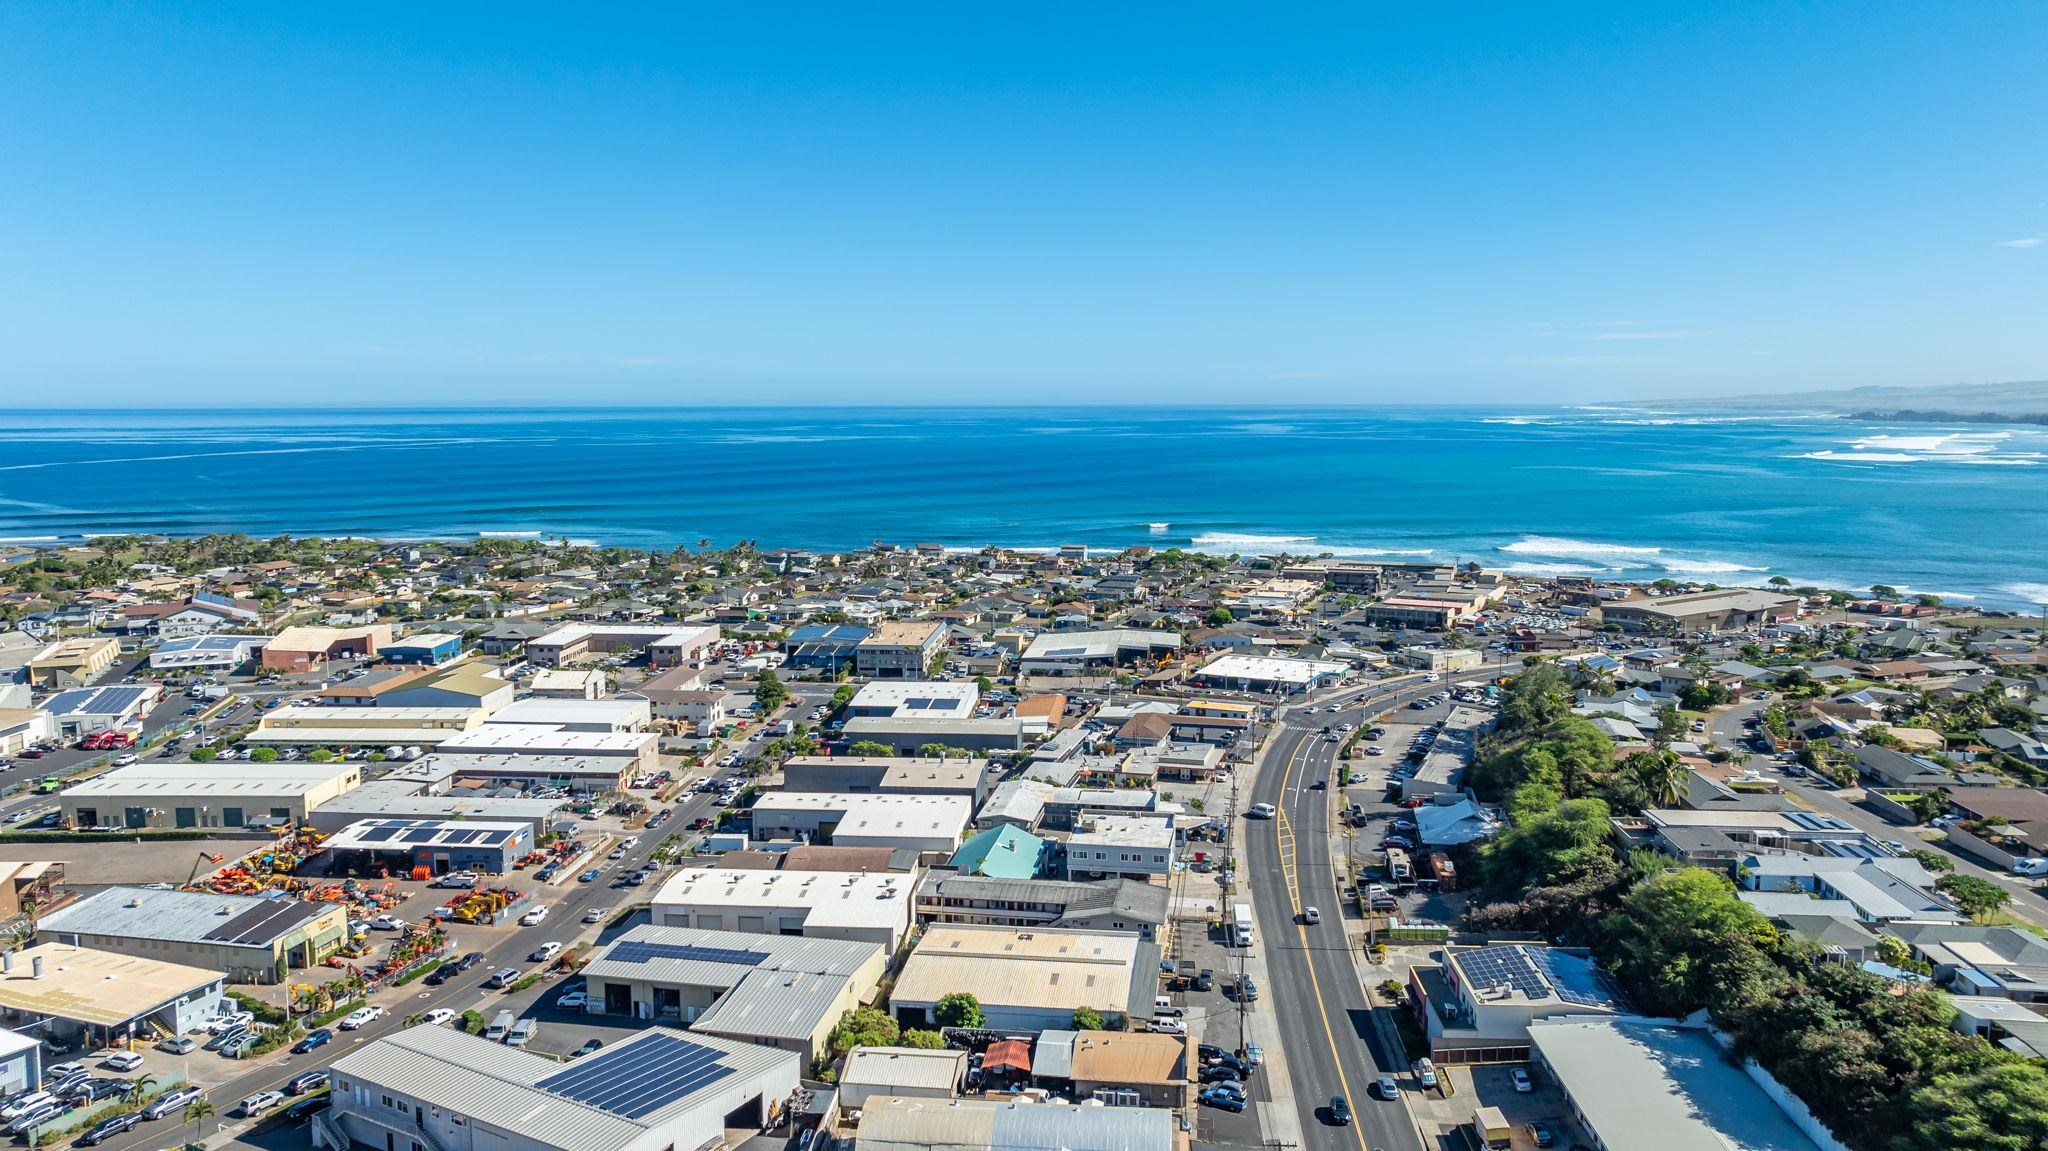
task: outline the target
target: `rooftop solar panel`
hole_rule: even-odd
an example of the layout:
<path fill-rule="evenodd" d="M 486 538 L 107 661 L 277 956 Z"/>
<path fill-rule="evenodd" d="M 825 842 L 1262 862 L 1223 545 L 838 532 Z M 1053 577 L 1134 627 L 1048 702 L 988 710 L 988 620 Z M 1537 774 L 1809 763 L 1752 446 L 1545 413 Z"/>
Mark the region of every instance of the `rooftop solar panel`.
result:
<path fill-rule="evenodd" d="M 483 842 L 493 844 L 501 842 L 507 838 L 511 833 L 505 830 L 489 830 L 481 833 Z"/>
<path fill-rule="evenodd" d="M 424 843 L 432 841 L 436 835 L 436 830 L 429 828 L 416 828 L 405 831 L 402 838 L 405 843 Z"/>
<path fill-rule="evenodd" d="M 400 828 L 389 826 L 380 826 L 368 830 L 362 834 L 361 838 L 367 842 L 381 842 L 389 839 L 398 834 Z"/>
<path fill-rule="evenodd" d="M 537 1088 L 631 1119 L 639 1119 L 733 1073 L 722 1061 L 723 1052 L 670 1035 L 657 1034 L 575 1060 L 567 1070 L 539 1081 Z"/>

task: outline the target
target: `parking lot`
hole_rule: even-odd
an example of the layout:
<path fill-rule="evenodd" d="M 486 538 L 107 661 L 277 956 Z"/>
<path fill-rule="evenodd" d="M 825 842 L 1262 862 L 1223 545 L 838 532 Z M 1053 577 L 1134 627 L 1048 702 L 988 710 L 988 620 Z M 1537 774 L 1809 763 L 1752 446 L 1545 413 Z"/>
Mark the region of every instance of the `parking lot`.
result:
<path fill-rule="evenodd" d="M 1206 930 L 1206 921 L 1183 921 L 1177 958 L 1193 962 L 1198 971 L 1204 969 L 1211 971 L 1211 990 L 1167 991 L 1167 980 L 1161 979 L 1162 992 L 1186 1007 L 1189 1032 L 1200 1043 L 1212 1044 L 1234 1053 L 1241 1051 L 1239 1004 L 1229 986 L 1237 970 L 1236 950 L 1223 945 L 1221 933 Z M 1251 1106 L 1238 1113 L 1199 1103 L 1191 1115 L 1196 1141 L 1242 1146 L 1261 1145 L 1258 1105 L 1274 1098 L 1263 1074 L 1255 1072 L 1244 1087 Z M 1259 1010 L 1256 1002 L 1245 1005 L 1250 1013 Z"/>
<path fill-rule="evenodd" d="M 1439 1090 L 1404 1090 L 1421 1130 L 1437 1136 L 1433 1146 L 1451 1151 L 1461 1151 L 1470 1146 L 1457 1131 L 1460 1126 L 1469 1124 L 1478 1107 L 1498 1107 L 1513 1129 L 1513 1147 L 1518 1151 L 1531 1151 L 1539 1147 L 1530 1125 L 1541 1125 L 1549 1134 L 1551 1148 L 1570 1148 L 1582 1138 L 1559 1091 L 1529 1064 L 1438 1066 Z M 1529 1073 L 1532 1090 L 1526 1093 L 1515 1090 L 1510 1073 L 1519 1069 Z M 1415 1088 L 1413 1076 L 1403 1077 L 1403 1088 Z"/>

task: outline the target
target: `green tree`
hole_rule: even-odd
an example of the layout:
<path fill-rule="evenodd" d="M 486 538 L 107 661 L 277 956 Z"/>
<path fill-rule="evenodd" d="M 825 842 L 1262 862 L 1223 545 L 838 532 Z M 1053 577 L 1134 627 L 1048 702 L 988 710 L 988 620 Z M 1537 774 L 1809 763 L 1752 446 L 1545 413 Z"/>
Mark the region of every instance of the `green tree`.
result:
<path fill-rule="evenodd" d="M 974 681 L 978 692 L 985 695 L 993 691 L 995 685 L 986 675 L 981 676 L 977 676 Z"/>
<path fill-rule="evenodd" d="M 1102 1015 L 1094 1008 L 1084 1005 L 1073 1011 L 1070 1022 L 1072 1030 L 1080 1031 L 1103 1030 L 1105 1025 Z"/>
<path fill-rule="evenodd" d="M 942 1035 L 936 1031 L 924 1029 L 912 1029 L 902 1033 L 901 1040 L 902 1045 L 913 1048 L 936 1050 L 944 1049 L 945 1044 Z"/>
<path fill-rule="evenodd" d="M 1640 786 L 1650 802 L 1658 807 L 1676 807 L 1684 792 L 1691 771 L 1676 753 L 1665 750 L 1635 753 L 1623 762 L 1622 767 Z"/>
<path fill-rule="evenodd" d="M 1877 948 L 1877 956 L 1880 961 L 1895 968 L 1904 968 L 1911 960 L 1911 947 L 1896 936 L 1885 934 L 1878 937 Z"/>
<path fill-rule="evenodd" d="M 1893 1151 L 1953 1151 L 1962 1147 L 1978 1151 L 2035 1151 L 2048 1146 L 2048 1074 L 2037 1064 L 2014 1059 L 2003 1059 L 1972 1071 L 1936 1075 L 1913 1091 L 1906 1101 L 1906 1121 L 1890 1130 Z"/>
<path fill-rule="evenodd" d="M 267 763 L 276 761 L 279 757 L 277 748 L 267 747 L 259 747 L 250 752 L 249 759 L 253 762 Z"/>
<path fill-rule="evenodd" d="M 985 1018 L 977 997 L 967 992 L 955 992 L 942 997 L 934 1004 L 933 1013 L 936 1020 L 942 1027 L 974 1028 L 984 1026 Z"/>
<path fill-rule="evenodd" d="M 322 763 L 331 761 L 335 758 L 335 754 L 332 750 L 325 747 L 317 747 L 307 755 L 307 759 L 312 762 Z"/>
<path fill-rule="evenodd" d="M 1665 747 L 1681 738 L 1688 732 L 1688 723 L 1678 709 L 1668 704 L 1659 706 L 1656 712 L 1657 722 L 1651 738 L 1654 745 L 1660 748 Z"/>
<path fill-rule="evenodd" d="M 1203 617 L 1205 625 L 1212 628 L 1222 628 L 1234 622 L 1235 616 L 1230 608 L 1223 606 L 1219 606 L 1212 609 Z"/>
<path fill-rule="evenodd" d="M 1936 889 L 1949 897 L 1958 907 L 1975 920 L 1985 921 L 2011 901 L 2011 893 L 1993 882 L 1973 876 L 1952 873 L 1941 876 L 1935 883 Z"/>
<path fill-rule="evenodd" d="M 1730 697 L 1729 689 L 1721 684 L 1703 680 L 1695 680 L 1679 692 L 1680 701 L 1688 710 L 1701 711 L 1729 702 Z"/>
<path fill-rule="evenodd" d="M 195 762 L 211 762 L 217 760 L 219 753 L 218 749 L 211 747 L 196 747 L 189 754 L 189 758 Z"/>
<path fill-rule="evenodd" d="M 183 1110 L 183 1125 L 193 1127 L 196 1132 L 203 1133 L 204 1122 L 215 1115 L 216 1111 L 212 1103 L 203 1096 L 189 1102 Z"/>
<path fill-rule="evenodd" d="M 847 706 L 858 691 L 852 683 L 841 683 L 835 690 L 828 704 L 829 710 L 836 712 Z"/>
<path fill-rule="evenodd" d="M 938 742 L 927 742 L 917 747 L 917 755 L 921 758 L 945 758 L 949 749 L 945 744 Z"/>
<path fill-rule="evenodd" d="M 789 699 L 789 691 L 772 668 L 763 668 L 755 678 L 755 698 L 763 715 L 778 709 Z"/>
<path fill-rule="evenodd" d="M 847 751 L 848 755 L 860 757 L 886 757 L 895 755 L 894 748 L 887 744 L 871 740 L 861 740 L 851 744 Z"/>
<path fill-rule="evenodd" d="M 835 1054 L 842 1055 L 855 1047 L 870 1046 L 892 1046 L 897 1044 L 901 1036 L 899 1025 L 885 1012 L 873 1007 L 858 1007 L 844 1012 L 828 1038 L 828 1044 Z"/>
<path fill-rule="evenodd" d="M 1645 879 L 1624 897 L 1620 910 L 1609 917 L 1604 929 L 1617 941 L 1614 969 L 1648 1001 L 1643 1005 L 1658 1014 L 1682 1016 L 1704 1005 L 1719 958 L 1731 947 L 1775 942 L 1776 930 L 1753 908 L 1736 898 L 1732 883 L 1718 873 L 1699 868 L 1684 868 Z"/>

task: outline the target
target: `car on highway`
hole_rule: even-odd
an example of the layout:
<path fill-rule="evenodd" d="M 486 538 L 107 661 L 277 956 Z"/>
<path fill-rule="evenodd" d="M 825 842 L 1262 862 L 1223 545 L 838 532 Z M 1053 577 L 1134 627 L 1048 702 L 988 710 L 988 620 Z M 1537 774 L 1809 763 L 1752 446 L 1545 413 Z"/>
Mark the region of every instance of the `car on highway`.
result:
<path fill-rule="evenodd" d="M 1345 1097 L 1341 1095 L 1336 1095 L 1331 1097 L 1329 1105 L 1329 1113 L 1331 1124 L 1348 1127 L 1352 1120 L 1351 1110 Z"/>
<path fill-rule="evenodd" d="M 292 1054 L 307 1054 L 328 1043 L 334 1038 L 334 1032 L 326 1028 L 319 1028 L 308 1033 L 291 1048 Z"/>
<path fill-rule="evenodd" d="M 584 872 L 578 876 L 578 882 L 583 883 L 590 883 L 594 882 L 600 878 L 602 874 L 601 869 L 591 869 Z"/>
<path fill-rule="evenodd" d="M 155 1120 L 174 1113 L 181 1114 L 186 1105 L 204 1096 L 204 1091 L 193 1087 L 176 1088 L 160 1096 L 142 1109 L 140 1113 L 144 1119 Z"/>
<path fill-rule="evenodd" d="M 357 1030 L 382 1017 L 386 1010 L 380 1006 L 371 1005 L 356 1009 L 343 1018 L 338 1025 L 341 1030 L 348 1031 Z"/>
<path fill-rule="evenodd" d="M 1305 925 L 1318 925 L 1322 921 L 1318 907 L 1310 906 L 1303 909 L 1301 916 L 1301 922 Z"/>
<path fill-rule="evenodd" d="M 545 963 L 550 960 L 562 950 L 562 943 L 554 941 L 550 941 L 542 944 L 529 955 L 529 961 L 537 963 Z"/>
<path fill-rule="evenodd" d="M 1250 818 L 1270 819 L 1277 815 L 1277 809 L 1272 803 L 1255 803 L 1247 810 L 1246 816 Z"/>
<path fill-rule="evenodd" d="M 1372 1084 L 1372 1093 L 1381 1099 L 1391 1101 L 1399 1098 L 1399 1089 L 1396 1080 L 1390 1075 L 1379 1075 Z"/>
<path fill-rule="evenodd" d="M 610 913 L 610 907 L 594 907 L 586 911 L 581 921 L 586 924 L 595 924 L 603 921 Z"/>
<path fill-rule="evenodd" d="M 548 910 L 544 905 L 528 911 L 519 920 L 520 926 L 535 926 L 541 923 L 547 918 Z"/>
<path fill-rule="evenodd" d="M 518 969 L 508 967 L 496 970 L 484 982 L 482 986 L 487 989 L 499 989 L 508 987 L 519 979 L 522 974 Z"/>
<path fill-rule="evenodd" d="M 458 1018 L 457 1013 L 447 1008 L 436 1008 L 423 1013 L 421 1017 L 421 1022 L 432 1025 L 439 1025 L 448 1023 Z"/>

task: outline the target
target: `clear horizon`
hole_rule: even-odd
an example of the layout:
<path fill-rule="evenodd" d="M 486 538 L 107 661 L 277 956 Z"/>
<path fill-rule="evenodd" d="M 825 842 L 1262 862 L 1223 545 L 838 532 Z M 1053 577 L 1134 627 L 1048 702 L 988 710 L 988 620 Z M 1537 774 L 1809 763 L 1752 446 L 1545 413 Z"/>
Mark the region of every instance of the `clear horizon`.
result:
<path fill-rule="evenodd" d="M 2023 3 L 1947 8 L 1880 3 L 1760 10 L 1628 6 L 1414 12 L 1372 6 L 1253 12 L 1223 5 L 974 9 L 935 5 L 805 13 L 625 7 L 590 13 L 521 5 L 350 8 L 15 6 L 0 15 L 0 135 L 0 384 L 11 406 L 236 408 L 779 406 L 1394 405 L 1535 406 L 2048 378 L 2048 156 L 2037 144 L 2048 110 L 2048 17 Z"/>

